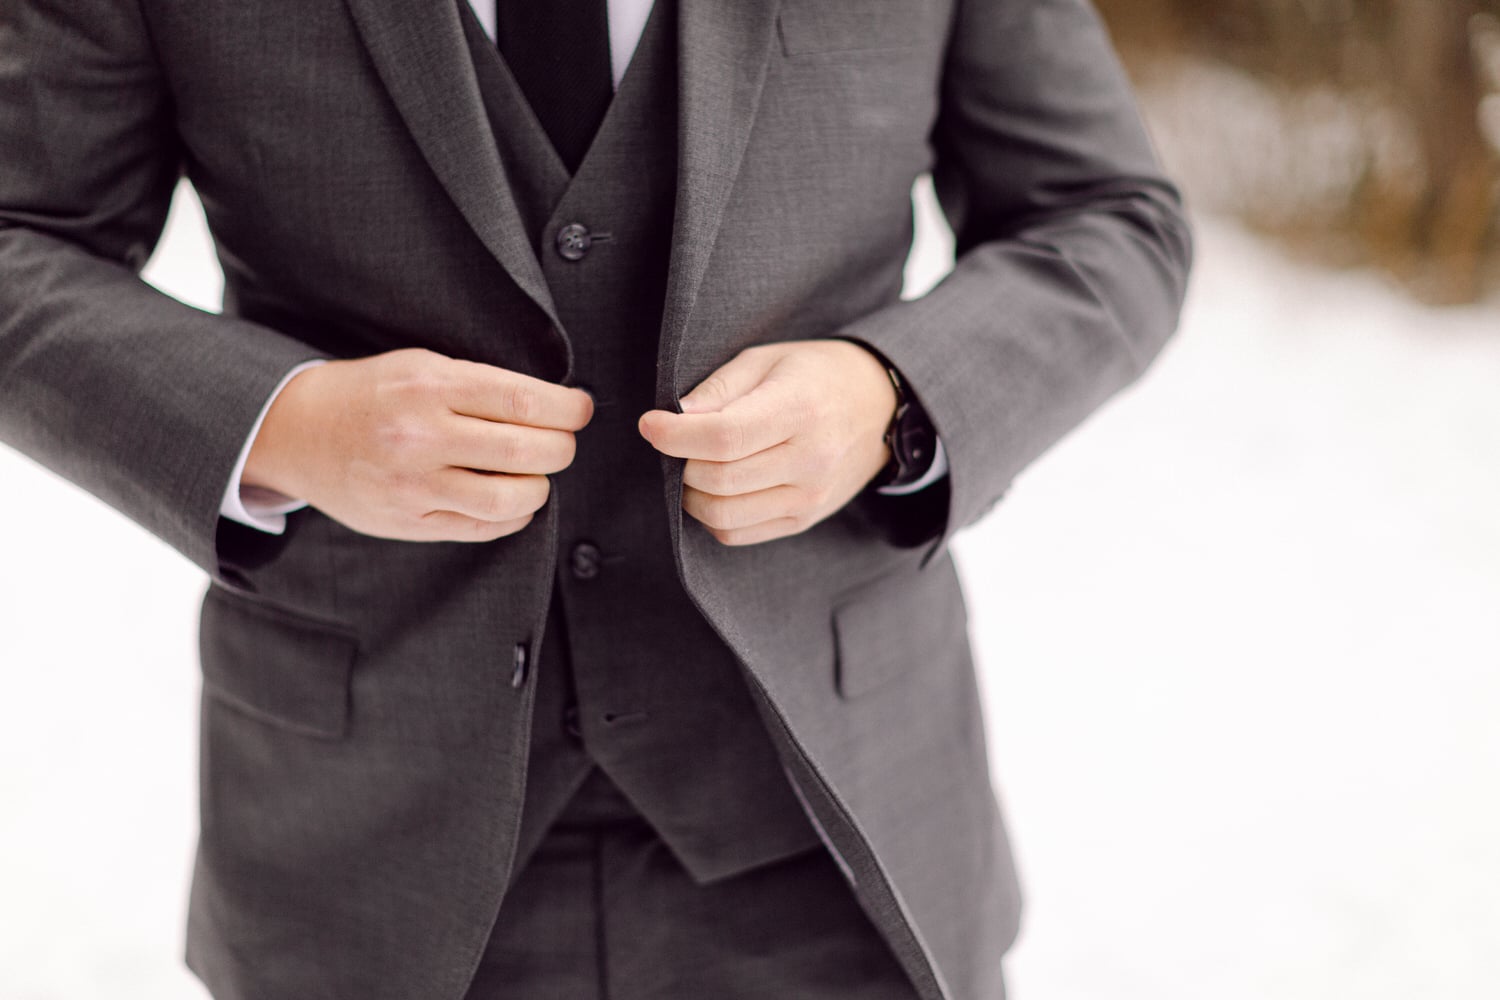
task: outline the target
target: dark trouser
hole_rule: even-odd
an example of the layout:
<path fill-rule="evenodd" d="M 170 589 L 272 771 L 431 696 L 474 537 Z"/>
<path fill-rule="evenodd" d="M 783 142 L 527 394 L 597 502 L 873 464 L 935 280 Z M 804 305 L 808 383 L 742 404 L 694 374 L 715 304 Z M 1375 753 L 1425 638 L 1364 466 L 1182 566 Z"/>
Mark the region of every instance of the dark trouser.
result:
<path fill-rule="evenodd" d="M 823 1000 L 915 1000 L 915 989 L 856 900 L 830 854 L 821 846 L 707 885 L 697 885 L 609 779 L 596 769 L 547 832 L 513 882 L 466 1000 Z"/>

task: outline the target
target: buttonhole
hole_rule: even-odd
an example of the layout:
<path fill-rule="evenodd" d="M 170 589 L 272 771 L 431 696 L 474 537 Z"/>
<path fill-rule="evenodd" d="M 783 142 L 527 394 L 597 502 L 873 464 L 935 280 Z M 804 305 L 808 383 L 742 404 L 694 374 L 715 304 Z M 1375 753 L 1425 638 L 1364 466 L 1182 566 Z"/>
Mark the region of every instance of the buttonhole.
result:
<path fill-rule="evenodd" d="M 627 712 L 623 713 L 609 712 L 605 712 L 602 717 L 603 721 L 607 724 L 612 725 L 629 722 L 642 721 L 647 718 L 648 713 L 644 712 Z"/>

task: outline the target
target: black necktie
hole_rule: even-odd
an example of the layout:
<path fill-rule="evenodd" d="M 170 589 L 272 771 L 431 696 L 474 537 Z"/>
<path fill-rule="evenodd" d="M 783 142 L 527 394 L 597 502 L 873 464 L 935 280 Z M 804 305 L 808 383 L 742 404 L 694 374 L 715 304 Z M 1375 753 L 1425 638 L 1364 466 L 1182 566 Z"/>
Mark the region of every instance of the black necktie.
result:
<path fill-rule="evenodd" d="M 499 48 L 543 128 L 571 174 L 576 171 L 613 97 L 613 89 L 606 0 L 497 0 L 497 36 Z"/>

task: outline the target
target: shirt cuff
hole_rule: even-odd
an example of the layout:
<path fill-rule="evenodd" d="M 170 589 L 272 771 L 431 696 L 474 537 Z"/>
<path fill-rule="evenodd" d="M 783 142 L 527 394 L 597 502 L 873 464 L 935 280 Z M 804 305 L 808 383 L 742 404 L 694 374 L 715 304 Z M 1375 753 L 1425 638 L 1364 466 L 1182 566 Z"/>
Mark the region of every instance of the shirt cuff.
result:
<path fill-rule="evenodd" d="M 287 514 L 308 506 L 307 502 L 291 498 L 273 490 L 255 486 L 244 487 L 241 483 L 245 466 L 264 420 L 276 399 L 292 378 L 308 369 L 326 363 L 321 360 L 313 360 L 299 365 L 292 369 L 273 390 L 252 427 L 235 464 L 221 504 L 220 515 L 243 525 L 268 533 L 278 535 L 284 533 Z"/>
<path fill-rule="evenodd" d="M 907 484 L 877 487 L 876 492 L 885 495 L 907 495 L 923 489 L 941 479 L 949 470 L 947 456 L 941 439 L 937 438 L 932 461 L 927 470 L 919 479 Z"/>

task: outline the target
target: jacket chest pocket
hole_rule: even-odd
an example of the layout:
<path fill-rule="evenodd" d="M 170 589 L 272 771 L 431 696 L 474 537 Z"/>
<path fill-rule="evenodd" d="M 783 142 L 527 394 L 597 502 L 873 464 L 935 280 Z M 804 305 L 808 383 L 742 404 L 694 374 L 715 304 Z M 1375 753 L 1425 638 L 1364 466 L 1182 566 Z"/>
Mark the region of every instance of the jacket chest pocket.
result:
<path fill-rule="evenodd" d="M 339 624 L 319 621 L 261 603 L 214 584 L 205 596 L 200 624 L 199 646 L 205 693 L 243 713 L 280 728 L 316 738 L 338 740 L 347 734 L 351 677 L 358 646 L 356 634 Z"/>
<path fill-rule="evenodd" d="M 778 16 L 778 27 L 783 53 L 790 57 L 825 55 L 848 52 L 892 50 L 912 47 L 921 37 L 920 27 L 924 20 L 920 6 L 898 0 L 783 0 Z"/>

